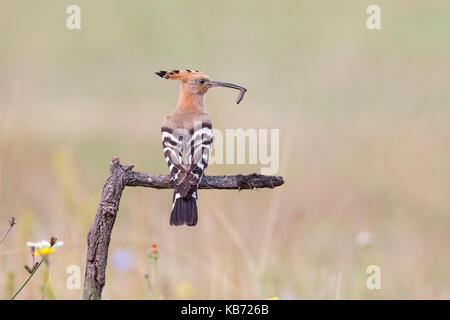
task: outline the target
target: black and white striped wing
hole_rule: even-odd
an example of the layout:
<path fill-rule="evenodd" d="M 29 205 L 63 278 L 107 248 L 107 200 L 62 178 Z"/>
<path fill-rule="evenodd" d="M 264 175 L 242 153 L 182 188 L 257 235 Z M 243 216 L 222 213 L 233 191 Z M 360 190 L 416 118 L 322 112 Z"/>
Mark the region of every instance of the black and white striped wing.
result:
<path fill-rule="evenodd" d="M 162 127 L 162 138 L 164 155 L 170 170 L 170 174 L 174 183 L 175 195 L 174 201 L 178 198 L 188 198 L 193 197 L 197 200 L 197 188 L 203 176 L 204 172 L 208 165 L 209 155 L 213 139 L 211 125 L 192 130 L 189 134 L 179 134 L 175 131 L 167 128 Z"/>

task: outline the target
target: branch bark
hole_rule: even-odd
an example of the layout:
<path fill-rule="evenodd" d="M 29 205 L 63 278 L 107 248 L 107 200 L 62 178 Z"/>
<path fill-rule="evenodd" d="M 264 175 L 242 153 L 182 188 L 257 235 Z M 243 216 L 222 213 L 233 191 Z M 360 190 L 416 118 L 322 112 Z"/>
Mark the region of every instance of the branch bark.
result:
<path fill-rule="evenodd" d="M 86 264 L 83 300 L 92 300 L 101 299 L 102 290 L 105 284 L 105 275 L 107 262 L 108 250 L 112 231 L 119 208 L 119 204 L 123 190 L 126 186 L 137 187 L 147 187 L 159 189 L 169 189 L 173 188 L 170 175 L 152 175 L 145 173 L 135 172 L 132 165 L 121 165 L 119 160 L 116 156 L 110 164 L 110 174 L 105 183 L 102 194 L 101 199 L 94 222 L 88 234 L 88 248 Z M 199 186 L 199 189 L 234 189 L 273 188 L 282 185 L 284 182 L 282 177 L 278 176 L 266 176 L 254 173 L 249 175 L 236 175 L 204 176 Z"/>

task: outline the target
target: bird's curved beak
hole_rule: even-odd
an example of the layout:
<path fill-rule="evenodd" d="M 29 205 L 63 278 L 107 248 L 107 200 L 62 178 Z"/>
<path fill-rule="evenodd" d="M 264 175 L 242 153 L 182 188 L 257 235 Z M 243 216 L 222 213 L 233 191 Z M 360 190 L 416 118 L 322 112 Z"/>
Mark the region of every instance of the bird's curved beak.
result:
<path fill-rule="evenodd" d="M 247 90 L 246 88 L 230 83 L 218 81 L 211 81 L 210 84 L 211 87 L 226 87 L 238 90 L 240 91 L 238 98 L 237 97 L 236 103 L 239 104 L 243 98 L 244 95 Z"/>

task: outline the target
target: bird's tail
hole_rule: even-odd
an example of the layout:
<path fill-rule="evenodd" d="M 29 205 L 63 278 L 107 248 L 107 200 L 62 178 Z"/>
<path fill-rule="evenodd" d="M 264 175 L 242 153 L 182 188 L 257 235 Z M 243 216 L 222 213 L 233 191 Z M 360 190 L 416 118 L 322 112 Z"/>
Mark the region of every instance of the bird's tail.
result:
<path fill-rule="evenodd" d="M 189 226 L 194 226 L 197 224 L 198 216 L 197 203 L 197 199 L 193 196 L 186 198 L 176 197 L 177 192 L 174 192 L 174 201 L 170 219 L 170 225 L 174 225 L 177 226 L 185 224 Z"/>

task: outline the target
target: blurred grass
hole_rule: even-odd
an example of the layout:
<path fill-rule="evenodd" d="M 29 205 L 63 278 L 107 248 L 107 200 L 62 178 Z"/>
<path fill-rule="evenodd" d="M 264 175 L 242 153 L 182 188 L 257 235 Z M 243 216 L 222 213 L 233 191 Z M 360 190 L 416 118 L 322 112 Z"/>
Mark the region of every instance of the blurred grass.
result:
<path fill-rule="evenodd" d="M 287 183 L 279 189 L 247 192 L 200 191 L 200 221 L 195 229 L 169 227 L 168 222 L 172 195 L 168 190 L 125 189 L 110 248 L 131 251 L 136 260 L 128 271 L 109 263 L 104 297 L 122 299 L 149 297 L 144 275 L 148 272 L 147 252 L 156 241 L 160 252 L 155 298 L 264 298 L 274 296 L 300 298 L 335 298 L 340 273 L 339 298 L 450 298 L 450 284 L 448 251 L 450 220 L 450 144 L 449 38 L 450 34 L 449 5 L 448 1 L 377 1 L 382 10 L 382 31 L 368 31 L 365 26 L 367 1 L 244 1 L 211 2 L 139 1 L 76 1 L 82 11 L 82 30 L 69 32 L 65 27 L 67 1 L 4 1 L 0 3 L 0 227 L 6 228 L 10 215 L 17 216 L 17 225 L 0 248 L 0 298 L 4 298 L 27 277 L 22 265 L 29 264 L 28 240 L 48 239 L 52 235 L 64 241 L 65 246 L 51 257 L 53 283 L 60 299 L 79 298 L 82 292 L 65 288 L 67 265 L 76 264 L 84 268 L 87 232 L 94 216 L 111 157 L 118 155 L 123 163 L 133 163 L 139 171 L 164 173 L 168 170 L 161 154 L 159 130 L 162 119 L 174 109 L 178 93 L 178 84 L 159 80 L 152 72 L 162 69 L 189 68 L 205 71 L 213 78 L 245 85 L 250 91 L 241 105 L 234 105 L 235 94 L 225 90 L 210 91 L 206 103 L 215 128 L 281 128 L 280 171 Z M 379 263 L 382 271 L 382 290 L 366 290 L 366 266 Z M 213 165 L 208 168 L 208 174 L 257 172 L 258 166 Z M 360 248 L 354 240 L 362 229 L 375 235 L 372 246 Z M 25 289 L 20 298 L 40 299 L 39 279 Z"/>

